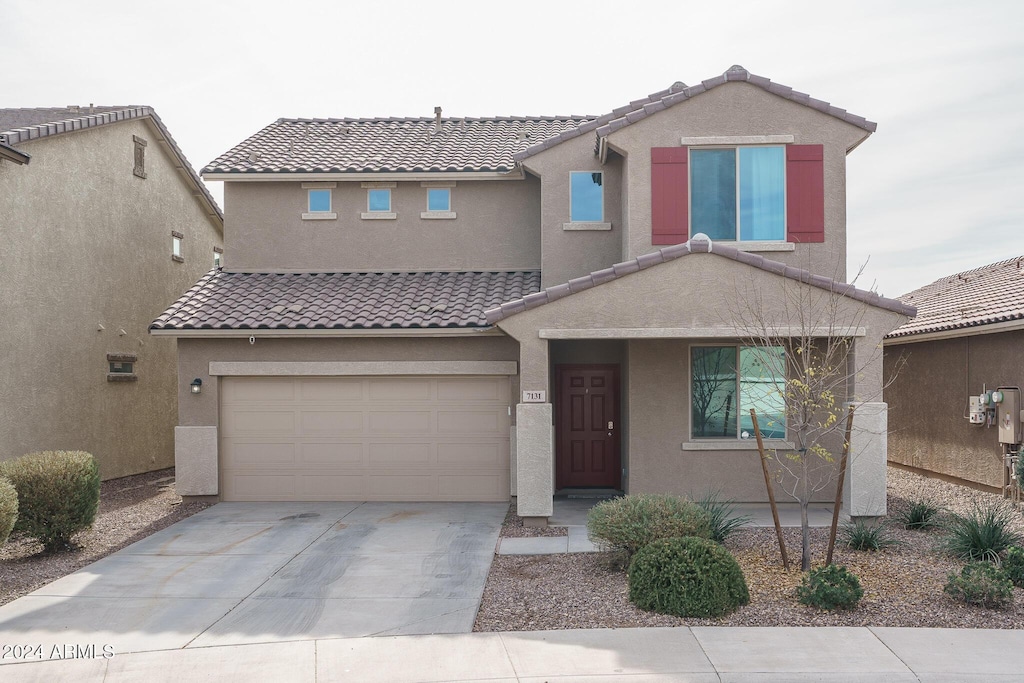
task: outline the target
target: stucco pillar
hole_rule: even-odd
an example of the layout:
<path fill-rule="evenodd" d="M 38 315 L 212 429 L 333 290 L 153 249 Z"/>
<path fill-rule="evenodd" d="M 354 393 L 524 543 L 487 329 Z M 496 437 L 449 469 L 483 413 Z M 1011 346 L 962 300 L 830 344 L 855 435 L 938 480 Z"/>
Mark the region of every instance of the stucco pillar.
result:
<path fill-rule="evenodd" d="M 552 404 L 548 403 L 519 403 L 517 407 L 517 498 L 518 514 L 525 518 L 548 518 L 552 513 L 553 475 Z"/>
<path fill-rule="evenodd" d="M 887 404 L 883 402 L 859 402 L 846 405 L 853 405 L 855 409 L 850 441 L 849 458 L 844 486 L 843 511 L 852 518 L 885 516 L 887 508 L 886 478 L 887 458 Z"/>
<path fill-rule="evenodd" d="M 175 443 L 175 483 L 177 495 L 186 496 L 207 496 L 219 494 L 217 436 L 217 426 L 176 426 L 174 431 Z"/>

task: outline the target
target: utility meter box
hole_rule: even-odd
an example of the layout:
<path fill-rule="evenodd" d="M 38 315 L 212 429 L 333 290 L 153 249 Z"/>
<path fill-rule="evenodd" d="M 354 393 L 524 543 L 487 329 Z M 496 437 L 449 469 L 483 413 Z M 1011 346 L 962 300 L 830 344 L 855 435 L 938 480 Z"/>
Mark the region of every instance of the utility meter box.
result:
<path fill-rule="evenodd" d="M 1001 387 L 997 390 L 1002 393 L 1002 401 L 997 404 L 996 408 L 997 412 L 998 439 L 1001 444 L 1021 444 L 1021 398 L 1019 388 Z"/>
<path fill-rule="evenodd" d="M 971 395 L 969 398 L 969 422 L 972 424 L 983 424 L 985 421 L 985 408 L 979 396 L 975 395 Z"/>

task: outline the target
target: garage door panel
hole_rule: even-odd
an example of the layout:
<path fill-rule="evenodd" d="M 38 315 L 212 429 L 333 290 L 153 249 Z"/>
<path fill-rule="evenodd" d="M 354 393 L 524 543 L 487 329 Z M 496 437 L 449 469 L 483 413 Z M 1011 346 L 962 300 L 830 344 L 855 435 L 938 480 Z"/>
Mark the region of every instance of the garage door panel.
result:
<path fill-rule="evenodd" d="M 245 435 L 295 435 L 295 412 L 290 409 L 286 410 L 258 409 L 239 408 L 224 416 L 222 425 L 226 436 Z"/>
<path fill-rule="evenodd" d="M 301 417 L 300 424 L 303 435 L 327 435 L 358 434 L 362 433 L 364 416 L 362 410 L 333 410 L 305 409 L 300 412 Z"/>
<path fill-rule="evenodd" d="M 309 378 L 298 380 L 300 400 L 314 402 L 320 401 L 337 402 L 359 402 L 363 400 L 364 382 L 357 378 Z"/>
<path fill-rule="evenodd" d="M 221 478 L 225 500 L 361 500 L 428 501 L 432 500 L 503 501 L 509 498 L 509 381 L 507 377 L 419 376 L 412 377 L 266 378 L 228 377 L 221 381 Z"/>
<path fill-rule="evenodd" d="M 470 400 L 508 402 L 507 384 L 503 394 L 502 387 L 504 382 L 496 378 L 470 378 L 437 379 L 437 398 L 441 401 L 458 401 L 463 402 Z"/>
<path fill-rule="evenodd" d="M 443 434 L 499 434 L 508 432 L 508 418 L 506 409 L 499 410 L 462 410 L 458 411 L 446 410 L 439 410 L 437 415 L 438 433 Z"/>
<path fill-rule="evenodd" d="M 369 389 L 368 393 L 370 401 L 425 401 L 431 398 L 433 381 L 429 378 L 402 378 L 372 379 L 368 381 Z"/>

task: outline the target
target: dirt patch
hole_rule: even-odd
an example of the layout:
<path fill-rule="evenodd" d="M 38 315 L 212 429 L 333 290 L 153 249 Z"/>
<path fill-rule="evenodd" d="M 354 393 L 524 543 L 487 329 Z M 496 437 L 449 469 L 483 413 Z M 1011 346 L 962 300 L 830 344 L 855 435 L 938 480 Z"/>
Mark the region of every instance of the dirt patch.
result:
<path fill-rule="evenodd" d="M 33 540 L 13 538 L 0 547 L 0 604 L 5 604 L 81 568 L 207 507 L 211 503 L 196 502 L 183 504 L 174 489 L 174 469 L 158 471 L 102 482 L 99 510 L 93 528 L 74 535 L 73 541 L 78 547 L 71 551 L 49 555 L 42 554 L 42 545 Z"/>
<path fill-rule="evenodd" d="M 500 535 L 502 537 L 552 537 L 567 536 L 567 527 L 526 527 L 522 518 L 518 516 L 515 499 L 513 500 L 507 513 L 502 525 Z"/>

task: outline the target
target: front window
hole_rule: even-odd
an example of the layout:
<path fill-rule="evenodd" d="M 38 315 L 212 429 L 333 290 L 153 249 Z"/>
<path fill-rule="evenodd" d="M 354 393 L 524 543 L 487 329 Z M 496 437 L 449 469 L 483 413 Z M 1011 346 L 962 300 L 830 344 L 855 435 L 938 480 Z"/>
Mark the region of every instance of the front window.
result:
<path fill-rule="evenodd" d="M 785 149 L 779 146 L 690 149 L 691 234 L 704 233 L 714 240 L 760 241 L 785 239 Z"/>
<path fill-rule="evenodd" d="M 331 212 L 331 189 L 310 189 L 308 192 L 308 209 L 309 213 L 326 213 Z"/>
<path fill-rule="evenodd" d="M 603 174 L 599 172 L 571 172 L 570 177 L 570 222 L 603 222 Z"/>
<path fill-rule="evenodd" d="M 762 438 L 785 439 L 785 380 L 781 376 L 786 365 L 783 347 L 755 347 L 724 345 L 720 346 L 695 346 L 691 348 L 691 430 L 693 438 L 754 438 L 753 423 L 749 410 L 755 409 Z"/>
<path fill-rule="evenodd" d="M 390 189 L 368 189 L 368 212 L 391 212 L 391 193 Z"/>

